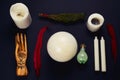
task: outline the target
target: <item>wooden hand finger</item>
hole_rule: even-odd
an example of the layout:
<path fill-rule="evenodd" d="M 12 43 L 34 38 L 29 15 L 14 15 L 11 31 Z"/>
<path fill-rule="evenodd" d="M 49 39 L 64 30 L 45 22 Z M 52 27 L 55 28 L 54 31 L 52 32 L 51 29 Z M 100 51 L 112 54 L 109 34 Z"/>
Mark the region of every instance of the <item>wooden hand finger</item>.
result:
<path fill-rule="evenodd" d="M 23 38 L 23 34 L 21 32 L 20 36 L 21 48 L 21 50 L 25 51 L 24 50 L 24 45 Z"/>
<path fill-rule="evenodd" d="M 24 39 L 25 51 L 27 55 L 27 44 L 26 35 L 24 33 Z"/>
<path fill-rule="evenodd" d="M 17 35 L 15 37 L 15 46 L 16 44 L 15 49 L 15 54 L 16 60 L 18 60 L 18 56 L 17 56 L 19 48 L 19 34 L 17 32 Z"/>

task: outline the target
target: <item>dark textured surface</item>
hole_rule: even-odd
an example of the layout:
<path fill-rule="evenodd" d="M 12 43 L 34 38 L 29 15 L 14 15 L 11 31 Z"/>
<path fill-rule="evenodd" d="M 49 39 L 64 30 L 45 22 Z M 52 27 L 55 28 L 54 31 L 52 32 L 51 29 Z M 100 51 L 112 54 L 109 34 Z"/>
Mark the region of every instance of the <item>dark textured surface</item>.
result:
<path fill-rule="evenodd" d="M 0 0 L 0 28 L 1 26 L 0 33 L 0 80 L 120 80 L 120 49 L 119 51 L 120 45 L 120 10 L 119 12 L 120 6 L 120 1 L 118 0 L 67 0 Z M 59 63 L 52 60 L 48 55 L 46 47 L 47 41 L 52 34 L 56 32 L 61 30 L 66 31 L 72 33 L 77 40 L 78 44 L 78 52 L 80 47 L 79 45 L 82 43 L 85 43 L 87 47 L 86 46 L 86 51 L 88 54 L 89 59 L 88 60 L 87 64 L 83 65 L 80 65 L 76 60 L 76 55 L 71 61 L 64 63 Z M 27 34 L 28 46 L 28 57 L 27 64 L 29 71 L 29 75 L 26 77 L 17 77 L 16 74 L 16 65 L 14 53 L 15 48 L 15 44 L 14 37 L 16 33 L 17 32 L 23 32 Z M 21 2 L 27 5 L 31 14 L 32 18 L 32 23 L 27 30 L 21 30 L 17 29 L 13 21 L 10 16 L 9 12 L 10 6 L 17 2 Z M 61 13 L 65 12 L 71 12 L 75 13 L 80 12 L 85 12 L 86 14 L 85 22 L 68 25 L 64 25 L 59 23 L 50 22 L 46 20 L 39 19 L 38 14 L 41 13 Z M 96 34 L 99 38 L 100 39 L 103 35 L 106 41 L 106 47 L 107 67 L 107 72 L 105 73 L 99 72 L 95 72 L 94 69 L 94 56 L 93 43 L 94 37 Z M 43 44 L 41 58 L 42 56 L 42 67 L 40 73 L 40 77 L 38 78 L 36 77 L 33 65 L 33 54 L 35 46 L 38 33 L 41 28 L 42 27 L 47 25 L 49 25 L 49 27 L 43 39 L 44 39 Z M 87 19 L 90 14 L 95 13 L 95 12 L 99 13 L 103 15 L 105 19 L 105 21 L 101 29 L 96 33 L 91 33 L 87 30 L 86 23 Z M 106 26 L 107 22 L 113 24 L 116 34 L 117 38 L 118 54 L 117 62 L 118 63 L 114 64 L 112 55 L 111 51 L 110 38 L 107 32 Z"/>

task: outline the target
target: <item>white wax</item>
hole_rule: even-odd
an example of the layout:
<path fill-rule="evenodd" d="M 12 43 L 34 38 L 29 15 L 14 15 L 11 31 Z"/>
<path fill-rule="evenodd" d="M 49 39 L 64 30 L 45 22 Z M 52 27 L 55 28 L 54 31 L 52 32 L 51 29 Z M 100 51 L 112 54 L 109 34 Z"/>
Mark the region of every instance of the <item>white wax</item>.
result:
<path fill-rule="evenodd" d="M 104 23 L 104 19 L 103 16 L 97 13 L 94 13 L 90 15 L 87 21 L 87 26 L 88 30 L 92 31 L 90 32 L 94 32 L 98 31 L 103 24 Z M 98 20 L 99 23 L 97 24 L 92 23 L 92 20 L 94 19 Z"/>
<path fill-rule="evenodd" d="M 10 13 L 11 17 L 15 23 L 17 27 L 21 29 L 25 29 L 30 25 L 32 21 L 31 16 L 27 7 L 27 6 L 22 3 L 15 3 L 17 4 L 13 4 L 10 8 Z"/>
<path fill-rule="evenodd" d="M 101 70 L 102 72 L 106 72 L 106 60 L 105 47 L 105 41 L 102 36 L 100 41 L 101 51 Z"/>
<path fill-rule="evenodd" d="M 94 43 L 94 65 L 95 71 L 99 71 L 100 70 L 99 61 L 99 48 L 97 36 L 95 36 Z"/>

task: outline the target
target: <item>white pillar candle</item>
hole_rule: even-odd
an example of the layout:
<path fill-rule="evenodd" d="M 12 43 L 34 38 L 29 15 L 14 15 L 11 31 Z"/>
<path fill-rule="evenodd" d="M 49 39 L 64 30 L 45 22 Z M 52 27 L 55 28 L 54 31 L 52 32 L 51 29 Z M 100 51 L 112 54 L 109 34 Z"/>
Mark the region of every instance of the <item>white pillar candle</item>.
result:
<path fill-rule="evenodd" d="M 17 4 L 13 4 L 10 8 L 10 14 L 17 27 L 21 29 L 25 29 L 30 25 L 32 21 L 31 16 L 27 7 L 27 6 L 22 3 L 15 3 Z"/>
<path fill-rule="evenodd" d="M 103 37 L 102 36 L 100 41 L 101 51 L 101 70 L 102 72 L 106 72 L 106 60 L 105 47 L 105 41 Z"/>
<path fill-rule="evenodd" d="M 99 48 L 97 36 L 95 36 L 94 43 L 94 65 L 95 71 L 99 71 L 100 70 L 99 61 Z"/>
<path fill-rule="evenodd" d="M 98 31 L 103 24 L 104 22 L 104 17 L 101 15 L 97 13 L 94 13 L 90 15 L 87 21 L 87 26 L 88 30 L 92 31 L 90 32 L 94 32 Z"/>

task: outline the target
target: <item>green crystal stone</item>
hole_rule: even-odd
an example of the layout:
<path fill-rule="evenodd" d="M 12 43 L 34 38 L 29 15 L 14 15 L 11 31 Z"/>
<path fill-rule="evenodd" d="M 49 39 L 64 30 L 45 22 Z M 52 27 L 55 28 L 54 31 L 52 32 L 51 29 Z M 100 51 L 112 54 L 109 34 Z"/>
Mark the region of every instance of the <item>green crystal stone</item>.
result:
<path fill-rule="evenodd" d="M 80 51 L 77 56 L 77 59 L 78 63 L 83 64 L 84 64 L 88 61 L 88 57 L 86 52 L 85 51 L 85 45 L 83 44 L 82 43 Z"/>

